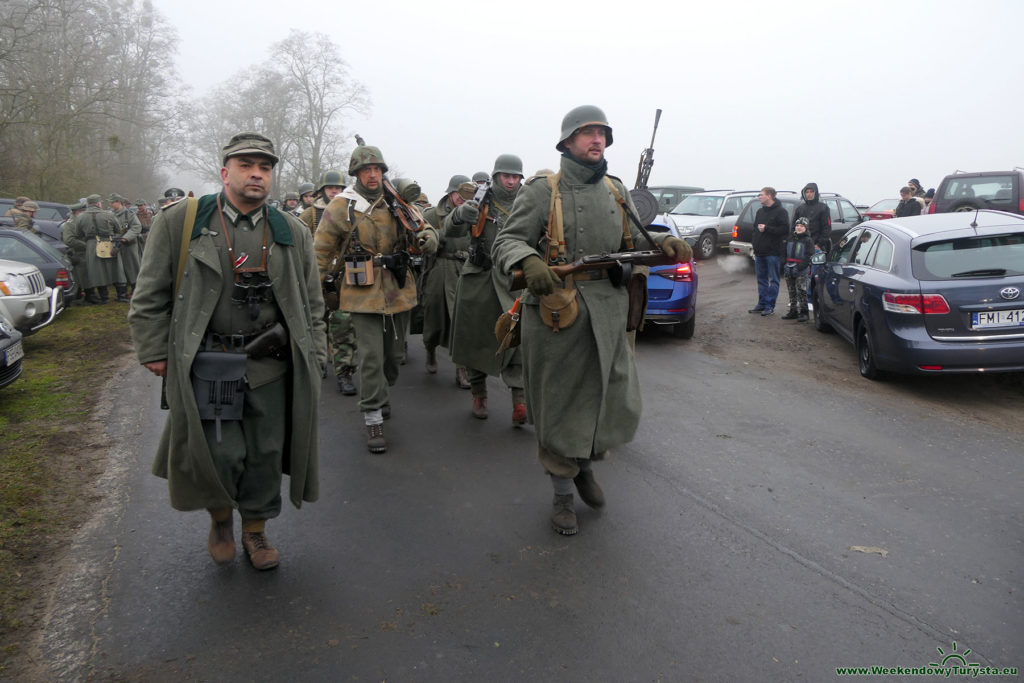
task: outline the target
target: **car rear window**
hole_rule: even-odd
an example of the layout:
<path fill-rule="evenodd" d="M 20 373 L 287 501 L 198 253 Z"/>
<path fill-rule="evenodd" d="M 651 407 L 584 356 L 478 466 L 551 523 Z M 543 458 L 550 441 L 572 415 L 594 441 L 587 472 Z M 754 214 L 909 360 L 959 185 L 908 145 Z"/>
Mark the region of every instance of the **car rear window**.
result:
<path fill-rule="evenodd" d="M 725 198 L 721 196 L 691 195 L 684 199 L 670 212 L 674 214 L 692 215 L 713 217 L 718 215 L 719 210 Z"/>
<path fill-rule="evenodd" d="M 1017 276 L 1024 275 L 1024 231 L 997 235 L 990 235 L 932 242 L 916 246 L 912 254 L 912 266 L 915 277 L 921 280 L 935 280 L 983 277 Z"/>
<path fill-rule="evenodd" d="M 1011 202 L 1013 194 L 1013 175 L 999 176 L 967 177 L 962 178 L 956 177 L 950 178 L 948 183 L 942 191 L 942 199 L 982 199 L 992 202 Z"/>

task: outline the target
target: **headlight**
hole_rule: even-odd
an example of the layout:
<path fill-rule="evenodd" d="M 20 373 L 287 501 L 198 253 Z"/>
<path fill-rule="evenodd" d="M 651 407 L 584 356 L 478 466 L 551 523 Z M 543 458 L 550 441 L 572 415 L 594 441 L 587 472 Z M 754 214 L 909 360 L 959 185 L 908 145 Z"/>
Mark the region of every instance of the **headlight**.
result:
<path fill-rule="evenodd" d="M 677 230 L 680 236 L 686 235 L 690 235 L 694 234 L 697 230 L 697 226 L 691 226 L 677 226 Z"/>
<path fill-rule="evenodd" d="M 1 331 L 8 336 L 13 336 L 14 329 L 7 321 L 4 317 L 0 316 L 0 331 Z"/>
<path fill-rule="evenodd" d="M 24 275 L 7 273 L 0 272 L 0 293 L 7 295 L 23 295 L 32 293 L 32 288 L 28 278 Z"/>

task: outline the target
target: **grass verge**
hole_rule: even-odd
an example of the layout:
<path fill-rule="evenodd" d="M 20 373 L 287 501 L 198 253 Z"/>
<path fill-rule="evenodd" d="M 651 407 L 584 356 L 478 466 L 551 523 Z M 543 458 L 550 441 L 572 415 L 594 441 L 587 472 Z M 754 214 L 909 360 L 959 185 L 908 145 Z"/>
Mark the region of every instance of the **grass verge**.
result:
<path fill-rule="evenodd" d="M 0 586 L 0 677 L 10 674 L 18 655 L 24 653 L 25 639 L 43 616 L 47 589 L 54 578 L 45 569 L 52 567 L 73 531 L 83 522 L 95 497 L 88 494 L 103 468 L 102 444 L 93 443 L 99 430 L 88 422 L 113 367 L 132 349 L 126 317 L 127 304 L 111 304 L 105 306 L 73 307 L 65 311 L 54 323 L 22 341 L 25 351 L 21 378 L 0 391 Z"/>

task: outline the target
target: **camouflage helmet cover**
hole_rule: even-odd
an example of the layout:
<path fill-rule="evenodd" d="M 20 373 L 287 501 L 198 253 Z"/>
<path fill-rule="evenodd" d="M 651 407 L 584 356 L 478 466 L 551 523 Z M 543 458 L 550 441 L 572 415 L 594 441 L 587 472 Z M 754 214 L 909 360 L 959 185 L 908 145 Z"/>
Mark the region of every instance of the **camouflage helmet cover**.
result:
<path fill-rule="evenodd" d="M 583 105 L 573 109 L 563 117 L 559 141 L 556 145 L 556 150 L 561 151 L 565 149 L 564 143 L 577 131 L 584 126 L 593 125 L 603 126 L 606 130 L 606 147 L 611 146 L 613 141 L 612 130 L 603 111 L 598 107 L 591 105 Z"/>
<path fill-rule="evenodd" d="M 522 161 L 518 156 L 511 154 L 501 154 L 496 159 L 491 176 L 493 177 L 499 173 L 503 173 L 523 176 L 523 166 Z"/>
<path fill-rule="evenodd" d="M 333 169 L 329 169 L 322 174 L 321 176 L 319 185 L 316 190 L 317 193 L 321 193 L 326 186 L 333 186 L 344 187 L 345 184 L 343 175 L 339 170 Z"/>
<path fill-rule="evenodd" d="M 456 174 L 452 176 L 449 181 L 448 186 L 445 192 L 446 195 L 458 190 L 463 183 L 471 182 L 468 176 Z"/>
<path fill-rule="evenodd" d="M 383 173 L 388 171 L 387 165 L 379 148 L 375 146 L 363 145 L 355 148 L 350 159 L 349 174 L 354 176 L 359 170 L 369 165 L 376 164 L 380 166 Z"/>

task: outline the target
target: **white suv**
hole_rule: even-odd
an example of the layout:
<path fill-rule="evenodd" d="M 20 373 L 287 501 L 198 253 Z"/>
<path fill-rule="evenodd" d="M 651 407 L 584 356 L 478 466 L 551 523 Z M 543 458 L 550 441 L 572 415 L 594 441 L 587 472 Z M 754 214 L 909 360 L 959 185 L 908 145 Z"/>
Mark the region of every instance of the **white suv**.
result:
<path fill-rule="evenodd" d="M 40 270 L 33 265 L 16 261 L 0 260 L 0 314 L 6 317 L 16 329 L 24 334 L 30 334 L 51 323 L 63 307 L 63 289 L 59 287 L 53 288 L 47 286 Z"/>
<path fill-rule="evenodd" d="M 673 223 L 679 235 L 694 245 L 694 258 L 699 259 L 707 259 L 714 255 L 717 246 L 728 247 L 736 219 L 747 204 L 757 198 L 758 191 L 713 190 L 693 193 L 688 196 L 667 214 L 667 219 Z"/>

